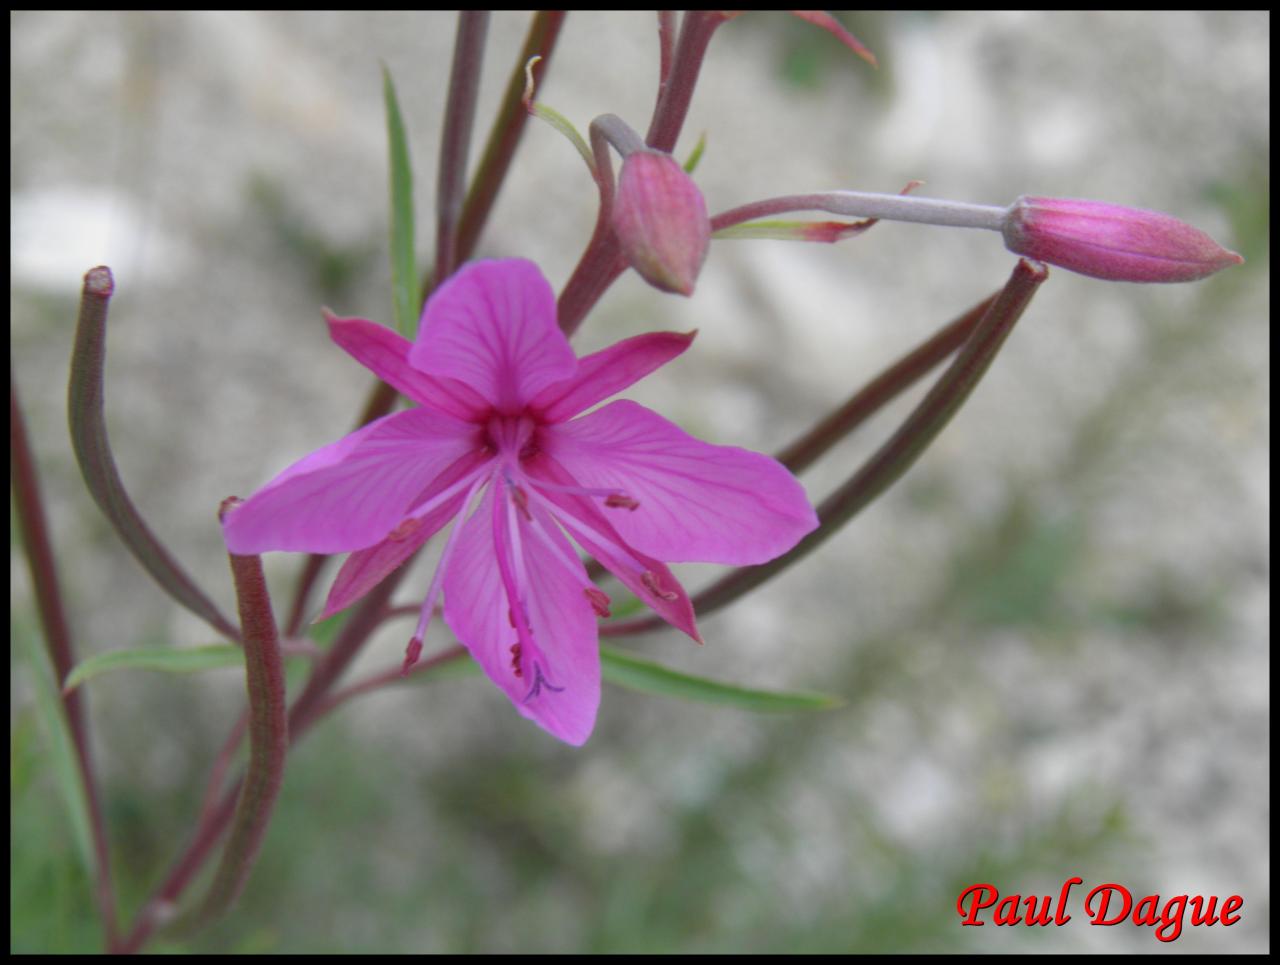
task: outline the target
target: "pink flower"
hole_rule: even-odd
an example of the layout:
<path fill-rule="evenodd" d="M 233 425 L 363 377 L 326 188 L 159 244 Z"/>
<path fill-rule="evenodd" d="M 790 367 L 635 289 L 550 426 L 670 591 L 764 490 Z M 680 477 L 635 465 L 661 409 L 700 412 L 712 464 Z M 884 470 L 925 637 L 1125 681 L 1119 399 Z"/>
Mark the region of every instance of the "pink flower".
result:
<path fill-rule="evenodd" d="M 427 593 L 410 651 L 419 646 L 441 592 L 445 622 L 519 711 L 568 744 L 581 745 L 593 730 L 601 690 L 596 617 L 608 616 L 609 598 L 589 581 L 571 538 L 670 623 L 699 640 L 689 596 L 662 560 L 750 564 L 767 561 L 788 550 L 818 523 L 801 487 L 787 470 L 768 456 L 698 441 L 642 405 L 619 400 L 579 415 L 684 352 L 694 334 L 654 333 L 636 336 L 578 360 L 557 325 L 554 293 L 533 262 L 513 259 L 470 263 L 439 289 L 427 304 L 415 344 L 368 320 L 327 317 L 333 341 L 419 407 L 383 417 L 292 465 L 229 514 L 223 523 L 227 547 L 238 555 L 278 550 L 330 553 L 351 551 L 326 601 L 325 617 L 351 604 L 412 555 L 428 538 L 456 519 Z"/>
<path fill-rule="evenodd" d="M 1176 282 L 1196 280 L 1243 261 L 1241 256 L 1220 246 L 1204 232 L 1166 214 L 1089 200 L 1023 197 L 1010 207 L 1003 231 L 1006 246 L 1015 253 L 1101 279 L 1140 282 Z"/>

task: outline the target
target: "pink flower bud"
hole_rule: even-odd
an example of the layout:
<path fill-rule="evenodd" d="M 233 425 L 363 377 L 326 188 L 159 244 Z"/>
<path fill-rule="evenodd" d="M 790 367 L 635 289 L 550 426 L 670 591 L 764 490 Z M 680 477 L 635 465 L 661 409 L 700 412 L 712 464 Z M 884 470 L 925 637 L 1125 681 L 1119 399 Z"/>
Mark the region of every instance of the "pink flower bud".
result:
<path fill-rule="evenodd" d="M 692 179 L 669 154 L 642 149 L 629 154 L 623 163 L 613 207 L 612 224 L 628 262 L 652 285 L 665 291 L 691 295 L 698 274 L 705 259 L 710 239 L 710 221 L 703 196 Z"/>
<path fill-rule="evenodd" d="M 1086 200 L 1042 198 L 1022 196 L 1010 208 L 1002 231 L 1007 247 L 1015 253 L 1100 279 L 1140 282 L 1179 282 L 1200 279 L 1244 260 L 1240 255 L 1223 248 L 1205 233 L 1170 216 L 1157 212 Z"/>

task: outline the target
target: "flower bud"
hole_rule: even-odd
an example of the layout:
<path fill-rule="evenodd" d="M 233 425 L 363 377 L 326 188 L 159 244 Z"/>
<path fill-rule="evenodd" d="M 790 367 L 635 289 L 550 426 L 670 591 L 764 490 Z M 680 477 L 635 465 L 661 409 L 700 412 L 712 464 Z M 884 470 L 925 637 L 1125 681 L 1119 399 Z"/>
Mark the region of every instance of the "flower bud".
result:
<path fill-rule="evenodd" d="M 1205 233 L 1170 216 L 1157 212 L 1086 200 L 1042 198 L 1021 196 L 1010 208 L 1002 230 L 1006 246 L 1015 253 L 1100 279 L 1139 282 L 1179 282 L 1200 279 L 1244 260 L 1240 255 L 1223 248 Z"/>
<path fill-rule="evenodd" d="M 612 224 L 628 262 L 652 285 L 665 291 L 691 295 L 698 274 L 705 259 L 710 239 L 710 223 L 705 201 L 693 180 L 669 154 L 642 149 L 630 153 L 623 163 L 613 204 Z"/>

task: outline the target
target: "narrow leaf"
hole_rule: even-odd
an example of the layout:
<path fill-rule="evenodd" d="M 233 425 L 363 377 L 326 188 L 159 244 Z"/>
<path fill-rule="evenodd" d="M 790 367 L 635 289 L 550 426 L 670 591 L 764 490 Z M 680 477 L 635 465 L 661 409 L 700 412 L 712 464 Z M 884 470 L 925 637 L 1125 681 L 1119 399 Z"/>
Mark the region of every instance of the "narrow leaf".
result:
<path fill-rule="evenodd" d="M 706 133 L 705 131 L 700 134 L 699 138 L 690 155 L 683 165 L 683 169 L 687 174 L 692 175 L 699 163 L 705 150 L 706 144 Z"/>
<path fill-rule="evenodd" d="M 725 705 L 758 712 L 812 711 L 830 709 L 841 705 L 841 699 L 830 695 L 802 692 L 780 692 L 752 689 L 689 675 L 602 645 L 601 652 L 603 678 L 610 683 L 639 692 Z"/>
<path fill-rule="evenodd" d="M 385 107 L 388 134 L 391 222 L 390 244 L 394 316 L 397 330 L 408 339 L 416 337 L 418 286 L 414 252 L 415 238 L 412 173 L 406 134 L 391 74 L 384 64 L 383 69 Z"/>
<path fill-rule="evenodd" d="M 87 876 L 93 879 L 95 866 L 91 841 L 90 820 L 70 729 L 62 708 L 51 668 L 32 633 L 18 632 L 12 635 L 21 642 L 21 649 L 31 670 L 36 710 L 49 737 L 50 755 L 60 794 L 68 811 L 74 844 Z"/>
<path fill-rule="evenodd" d="M 318 645 L 323 648 L 330 644 L 347 622 L 353 611 L 349 608 L 326 619 L 313 622 L 308 631 L 308 636 Z"/>
<path fill-rule="evenodd" d="M 191 648 L 141 648 L 106 652 L 89 657 L 75 666 L 65 681 L 64 692 L 69 692 L 87 681 L 106 673 L 121 670 L 142 670 L 172 673 L 188 673 L 220 668 L 242 666 L 244 661 L 243 651 L 237 646 L 228 644 L 216 644 Z"/>
<path fill-rule="evenodd" d="M 563 114 L 544 104 L 533 102 L 528 105 L 529 113 L 547 123 L 568 139 L 583 159 L 594 178 L 597 172 L 594 158 L 586 142 L 574 126 Z"/>
<path fill-rule="evenodd" d="M 855 222 L 829 221 L 825 222 L 774 220 L 759 220 L 722 228 L 712 233 L 714 239 L 761 239 L 832 243 L 863 232 L 875 224 L 874 218 Z"/>

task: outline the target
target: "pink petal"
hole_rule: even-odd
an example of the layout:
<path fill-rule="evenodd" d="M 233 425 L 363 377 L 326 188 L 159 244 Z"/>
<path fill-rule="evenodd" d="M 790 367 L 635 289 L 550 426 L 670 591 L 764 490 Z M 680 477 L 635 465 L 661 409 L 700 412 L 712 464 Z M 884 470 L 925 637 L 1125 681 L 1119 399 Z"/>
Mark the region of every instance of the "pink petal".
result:
<path fill-rule="evenodd" d="M 578 485 L 573 477 L 544 452 L 526 461 L 524 468 L 536 492 L 555 508 L 553 512 L 578 543 L 622 582 L 627 588 L 668 622 L 701 644 L 691 602 L 683 586 L 666 565 L 629 545 L 612 524 L 626 512 L 603 514 L 590 497 L 537 487 L 538 479 L 548 481 L 560 487 Z"/>
<path fill-rule="evenodd" d="M 225 542 L 232 553 L 249 554 L 277 550 L 329 553 L 351 551 L 371 546 L 385 538 L 421 500 L 416 499 L 433 479 L 462 456 L 480 447 L 477 426 L 421 408 L 386 416 L 296 462 L 228 515 L 223 525 Z"/>
<path fill-rule="evenodd" d="M 577 746 L 584 743 L 593 729 L 600 697 L 600 672 L 597 631 L 593 609 L 584 594 L 585 570 L 578 579 L 528 529 L 531 522 L 519 517 L 521 555 L 514 554 L 509 533 L 496 529 L 493 519 L 495 487 L 491 486 L 476 511 L 466 522 L 444 577 L 444 618 L 456 636 L 520 712 L 563 741 Z M 522 676 L 514 675 L 512 647 L 519 639 L 510 619 L 512 604 L 505 589 L 495 546 L 496 535 L 507 555 L 506 566 L 522 572 L 527 579 L 524 588 L 533 637 L 541 651 L 544 686 L 533 689 L 532 669 L 527 665 Z M 553 540 L 565 541 L 548 519 L 533 516 Z"/>
<path fill-rule="evenodd" d="M 601 351 L 580 359 L 577 371 L 570 379 L 544 389 L 530 403 L 530 409 L 549 422 L 561 422 L 621 391 L 684 352 L 692 342 L 696 333 L 657 332 L 645 334 L 621 341 Z"/>
<path fill-rule="evenodd" d="M 374 546 L 351 553 L 344 562 L 329 593 L 321 619 L 325 619 L 355 602 L 411 557 L 433 535 L 463 509 L 462 504 L 465 495 L 464 491 L 405 526 L 400 526 L 389 536 Z M 439 475 L 413 502 L 419 505 L 443 492 L 455 483 L 471 474 L 488 456 L 477 451 L 463 457 Z"/>
<path fill-rule="evenodd" d="M 379 378 L 402 394 L 424 406 L 469 421 L 477 421 L 490 407 L 472 388 L 454 379 L 432 376 L 414 369 L 408 359 L 412 343 L 391 329 L 360 318 L 339 318 L 326 311 L 325 316 L 332 340 Z"/>
<path fill-rule="evenodd" d="M 433 294 L 426 305 L 417 340 L 409 353 L 409 363 L 421 371 L 463 381 L 502 413 L 515 414 L 543 388 L 569 378 L 575 371 L 577 359 L 557 324 L 556 303 L 552 289 L 535 264 L 522 258 L 473 262 L 463 267 Z"/>
<path fill-rule="evenodd" d="M 647 408 L 626 400 L 614 402 L 571 422 L 544 428 L 538 442 L 581 486 L 617 490 L 640 503 L 637 509 L 609 509 L 607 518 L 631 546 L 664 560 L 712 562 L 739 565 L 762 563 L 786 552 L 819 523 L 799 481 L 775 459 L 740 448 L 713 445 L 694 438 Z"/>

